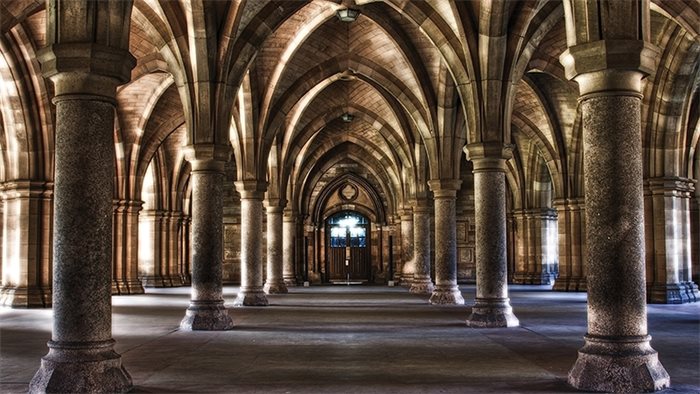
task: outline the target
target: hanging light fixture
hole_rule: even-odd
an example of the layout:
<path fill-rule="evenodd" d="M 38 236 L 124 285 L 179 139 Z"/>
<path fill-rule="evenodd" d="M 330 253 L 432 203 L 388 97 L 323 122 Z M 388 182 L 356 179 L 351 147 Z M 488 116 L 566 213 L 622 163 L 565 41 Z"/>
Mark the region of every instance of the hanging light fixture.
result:
<path fill-rule="evenodd" d="M 348 123 L 352 122 L 354 118 L 354 115 L 351 114 L 346 112 L 347 113 L 343 113 L 340 118 L 343 122 Z"/>
<path fill-rule="evenodd" d="M 350 23 L 355 21 L 359 15 L 359 10 L 351 8 L 345 8 L 337 10 L 336 15 L 339 20 L 346 23 Z"/>

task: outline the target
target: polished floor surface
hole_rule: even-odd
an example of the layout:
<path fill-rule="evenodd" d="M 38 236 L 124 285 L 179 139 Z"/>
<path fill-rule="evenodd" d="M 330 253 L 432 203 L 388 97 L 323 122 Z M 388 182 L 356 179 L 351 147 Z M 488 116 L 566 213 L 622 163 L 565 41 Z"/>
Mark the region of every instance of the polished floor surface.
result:
<path fill-rule="evenodd" d="M 135 392 L 145 393 L 574 393 L 566 383 L 566 374 L 574 361 L 586 327 L 586 302 L 584 293 L 557 293 L 540 286 L 511 286 L 511 296 L 514 309 L 522 327 L 509 329 L 470 329 L 463 324 L 474 296 L 474 286 L 461 286 L 468 306 L 435 307 L 427 304 L 427 297 L 411 295 L 402 287 L 336 286 L 290 288 L 290 294 L 269 296 L 271 307 L 230 308 L 237 328 L 226 332 L 184 332 L 177 329 L 188 303 L 189 288 L 149 289 L 145 296 L 113 296 L 113 334 L 126 367 L 133 377 Z M 652 344 L 671 377 L 672 387 L 668 393 L 700 393 L 700 303 L 684 305 L 650 305 L 648 312 Z M 0 310 L 0 393 L 24 392 L 47 349 L 45 343 L 50 338 L 51 310 Z M 237 288 L 225 287 L 225 299 L 233 302 Z"/>

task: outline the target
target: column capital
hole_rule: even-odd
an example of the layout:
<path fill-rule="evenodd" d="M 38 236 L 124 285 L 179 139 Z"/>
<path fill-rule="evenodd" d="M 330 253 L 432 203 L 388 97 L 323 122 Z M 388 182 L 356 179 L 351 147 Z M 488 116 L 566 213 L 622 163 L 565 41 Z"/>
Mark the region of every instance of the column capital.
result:
<path fill-rule="evenodd" d="M 226 145 L 204 144 L 194 144 L 184 147 L 185 158 L 190 162 L 192 168 L 192 172 L 218 172 L 223 173 L 226 162 L 230 159 L 231 151 L 230 147 Z"/>
<path fill-rule="evenodd" d="M 452 198 L 456 197 L 456 192 L 460 189 L 462 181 L 457 179 L 449 179 L 445 180 L 440 179 L 436 180 L 430 180 L 427 182 L 430 189 L 433 193 L 435 198 Z"/>
<path fill-rule="evenodd" d="M 682 177 L 669 176 L 667 177 L 660 177 L 650 178 L 645 180 L 645 187 L 649 190 L 652 195 L 678 196 L 685 197 L 690 197 L 695 190 L 695 186 L 696 180 Z"/>
<path fill-rule="evenodd" d="M 284 207 L 283 206 L 275 205 L 268 205 L 268 201 L 266 200 L 265 200 L 263 205 L 264 205 L 266 212 L 266 214 L 277 214 L 281 215 L 284 211 Z"/>
<path fill-rule="evenodd" d="M 240 193 L 242 199 L 258 199 L 262 200 L 266 191 L 267 191 L 268 183 L 264 181 L 254 180 L 244 180 L 242 181 L 237 181 L 234 183 L 237 191 Z"/>
<path fill-rule="evenodd" d="M 118 48 L 94 43 L 77 43 L 56 43 L 45 47 L 37 52 L 37 58 L 41 64 L 42 74 L 53 82 L 56 98 L 65 95 L 88 95 L 108 98 L 112 102 L 116 95 L 116 87 L 129 81 L 136 61 L 127 49 Z"/>
<path fill-rule="evenodd" d="M 560 61 L 564 67 L 567 78 L 578 82 L 581 96 L 597 93 L 616 92 L 614 93 L 627 92 L 641 94 L 641 82 L 642 78 L 652 73 L 656 67 L 656 60 L 660 51 L 655 45 L 641 40 L 623 39 L 605 39 L 580 44 L 569 47 L 560 57 Z"/>
<path fill-rule="evenodd" d="M 474 172 L 485 171 L 506 171 L 505 162 L 512 157 L 512 150 L 514 145 L 501 142 L 483 142 L 481 143 L 475 143 L 466 145 L 463 150 L 467 156 L 467 160 L 472 161 L 474 168 Z"/>

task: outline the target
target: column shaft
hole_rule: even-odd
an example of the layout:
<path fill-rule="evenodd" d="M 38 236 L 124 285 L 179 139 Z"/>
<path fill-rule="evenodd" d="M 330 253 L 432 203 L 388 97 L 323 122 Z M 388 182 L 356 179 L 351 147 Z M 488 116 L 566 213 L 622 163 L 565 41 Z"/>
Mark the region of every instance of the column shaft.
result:
<path fill-rule="evenodd" d="M 554 204 L 557 210 L 559 239 L 558 251 L 559 255 L 559 265 L 558 276 L 554 283 L 553 290 L 558 291 L 586 291 L 585 236 L 585 206 L 583 197 L 573 199 L 564 199 L 556 200 Z"/>
<path fill-rule="evenodd" d="M 53 199 L 52 184 L 44 182 L 24 181 L 10 181 L 5 183 L 0 191 L 4 213 L 3 221 L 0 225 L 3 229 L 2 245 L 0 257 L 2 268 L 2 283 L 0 287 L 0 305 L 21 308 L 51 307 L 51 255 L 48 249 L 51 245 L 51 230 Z"/>
<path fill-rule="evenodd" d="M 507 279 L 507 255 L 505 172 L 505 161 L 510 155 L 510 149 L 500 144 L 475 144 L 467 147 L 470 158 L 474 162 L 476 249 L 476 277 L 477 284 L 475 304 L 472 308 L 472 312 L 466 322 L 468 326 L 481 328 L 514 327 L 519 325 L 519 321 L 512 312 L 508 296 Z"/>
<path fill-rule="evenodd" d="M 456 192 L 459 188 L 461 181 L 429 181 L 429 185 L 434 194 L 435 218 L 435 288 L 429 300 L 430 304 L 464 304 L 464 299 L 457 285 L 456 210 Z"/>
<path fill-rule="evenodd" d="M 251 185 L 246 182 L 237 182 L 236 186 L 241 195 L 241 287 L 233 306 L 265 306 L 269 304 L 263 288 L 262 242 L 261 238 L 262 230 L 262 218 L 263 210 L 262 201 L 264 190 L 256 190 L 260 186 L 256 183 Z"/>
<path fill-rule="evenodd" d="M 121 356 L 113 350 L 114 342 L 111 331 L 112 222 L 113 168 L 112 162 L 103 158 L 113 156 L 114 103 L 96 97 L 68 95 L 56 97 L 56 166 L 54 218 L 53 326 L 52 339 L 48 342 L 49 352 L 42 360 L 40 368 L 30 383 L 29 392 L 67 392 L 128 391 L 132 386 L 131 378 L 121 363 Z"/>
<path fill-rule="evenodd" d="M 593 391 L 633 392 L 657 390 L 669 385 L 670 378 L 658 360 L 657 352 L 650 345 L 650 337 L 647 332 L 644 227 L 644 213 L 642 181 L 641 105 L 641 71 L 604 70 L 578 76 L 581 98 L 584 152 L 584 161 L 588 279 L 588 331 L 584 338 L 586 344 L 579 350 L 578 359 L 569 373 L 568 382 L 576 388 Z"/>
<path fill-rule="evenodd" d="M 188 330 L 227 330 L 233 328 L 233 322 L 224 306 L 222 283 L 223 184 L 224 179 L 223 168 L 224 161 L 200 159 L 196 156 L 201 154 L 196 147 L 188 153 L 193 169 L 191 175 L 192 193 L 191 258 L 192 266 L 191 289 L 191 301 L 184 318 L 181 323 L 181 328 Z"/>
<path fill-rule="evenodd" d="M 283 233 L 282 207 L 276 206 L 267 206 L 267 276 L 264 288 L 265 294 L 283 294 L 289 292 L 283 280 L 283 247 L 282 243 Z"/>
<path fill-rule="evenodd" d="M 431 277 L 431 249 L 430 230 L 431 212 L 429 207 L 424 205 L 414 207 L 413 214 L 414 246 L 414 254 L 415 270 L 409 292 L 419 294 L 432 294 L 434 290 L 434 286 Z"/>
<path fill-rule="evenodd" d="M 412 282 L 416 268 L 415 267 L 416 263 L 414 253 L 414 224 L 411 209 L 406 209 L 401 217 L 401 221 L 400 225 L 401 235 L 402 266 L 401 277 L 401 285 L 410 286 Z"/>
<path fill-rule="evenodd" d="M 295 230 L 296 226 L 293 214 L 287 214 L 285 213 L 283 217 L 283 222 L 282 226 L 283 232 L 283 277 L 285 285 L 288 287 L 297 285 L 295 269 Z"/>

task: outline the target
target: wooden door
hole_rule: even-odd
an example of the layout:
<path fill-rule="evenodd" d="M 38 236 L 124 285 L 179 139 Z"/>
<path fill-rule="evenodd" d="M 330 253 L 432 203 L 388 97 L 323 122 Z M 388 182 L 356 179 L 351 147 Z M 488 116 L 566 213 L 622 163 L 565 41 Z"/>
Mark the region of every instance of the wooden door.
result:
<path fill-rule="evenodd" d="M 328 219 L 326 226 L 328 263 L 327 268 L 329 282 L 365 282 L 369 280 L 371 273 L 369 223 L 367 219 L 354 212 L 343 212 Z"/>

